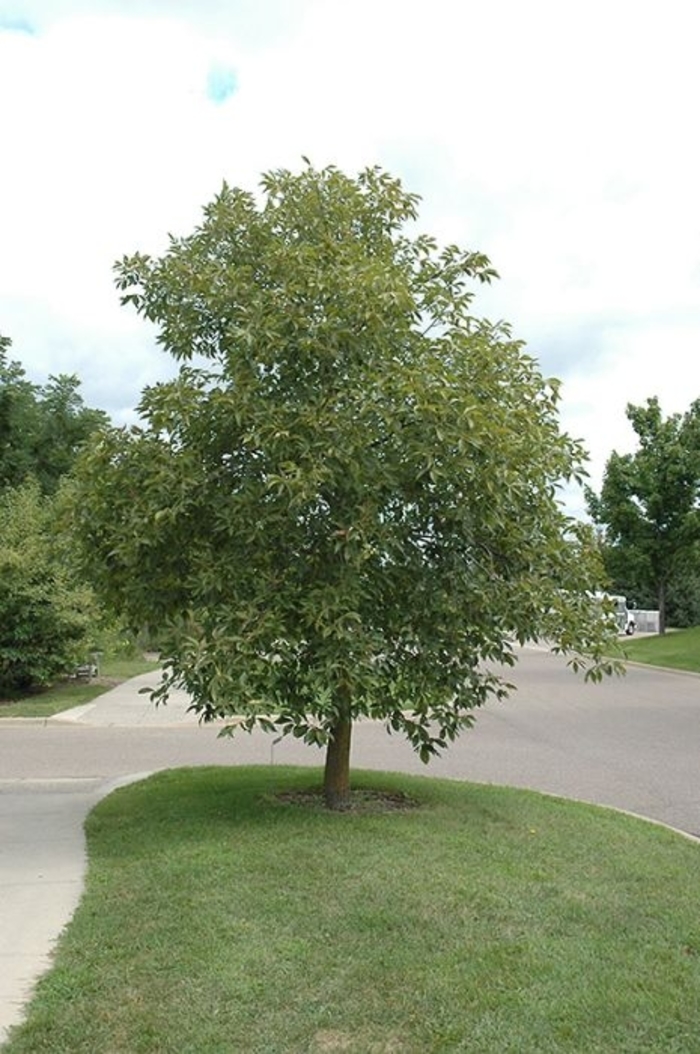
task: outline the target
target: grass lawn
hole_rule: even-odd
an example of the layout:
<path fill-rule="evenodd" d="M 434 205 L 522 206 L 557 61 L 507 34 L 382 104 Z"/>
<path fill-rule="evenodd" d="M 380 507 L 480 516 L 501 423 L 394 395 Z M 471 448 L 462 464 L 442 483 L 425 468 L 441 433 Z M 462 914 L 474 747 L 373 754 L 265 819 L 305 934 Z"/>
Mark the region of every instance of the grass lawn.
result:
<path fill-rule="evenodd" d="M 86 895 L 59 944 L 53 969 L 40 984 L 26 1023 L 14 1032 L 3 1054 L 406 1054 L 462 1051 L 471 1054 L 562 1054 L 566 1052 L 670 1054 L 700 1051 L 700 846 L 652 825 L 604 810 L 510 789 L 375 773 L 355 774 L 355 786 L 411 794 L 416 807 L 329 814 L 320 805 L 288 798 L 319 783 L 320 773 L 305 769 L 229 768 L 172 770 L 118 791 L 102 802 L 87 820 L 89 867 Z"/>
<path fill-rule="evenodd" d="M 139 657 L 132 659 L 105 659 L 100 670 L 100 677 L 94 679 L 89 683 L 81 683 L 74 681 L 63 682 L 48 689 L 32 693 L 23 697 L 11 700 L 0 700 L 0 720 L 4 717 L 46 717 L 88 702 L 122 681 L 158 668 L 158 664 Z"/>
<path fill-rule="evenodd" d="M 626 639 L 621 646 L 624 656 L 630 660 L 660 666 L 691 671 L 700 673 L 700 627 L 668 632 L 660 636 L 653 636 L 634 639 Z"/>

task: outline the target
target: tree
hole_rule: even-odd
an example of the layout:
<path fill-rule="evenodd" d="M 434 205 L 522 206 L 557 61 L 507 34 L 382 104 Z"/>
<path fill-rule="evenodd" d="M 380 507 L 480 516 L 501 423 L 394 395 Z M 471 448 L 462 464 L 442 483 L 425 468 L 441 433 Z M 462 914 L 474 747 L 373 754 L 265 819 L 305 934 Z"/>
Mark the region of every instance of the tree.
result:
<path fill-rule="evenodd" d="M 71 468 L 80 449 L 95 431 L 103 427 L 109 421 L 105 412 L 85 406 L 79 391 L 81 381 L 74 375 L 51 376 L 45 385 L 35 385 L 29 381 L 21 364 L 8 358 L 11 342 L 0 335 L 0 488 L 17 486 L 32 476 L 38 480 L 44 493 L 55 493 L 61 479 Z"/>
<path fill-rule="evenodd" d="M 685 628 L 700 625 L 700 563 L 695 557 L 693 564 L 684 571 L 678 570 L 673 573 L 668 585 L 666 597 L 666 605 L 667 623 L 677 628 Z"/>
<path fill-rule="evenodd" d="M 57 504 L 51 499 L 73 464 L 78 452 L 94 431 L 108 421 L 105 413 L 84 406 L 76 376 L 50 377 L 45 386 L 30 383 L 21 364 L 9 358 L 11 340 L 0 335 L 0 690 L 13 692 L 43 685 L 84 659 L 85 634 L 99 619 L 92 594 L 70 565 L 70 544 L 57 525 Z"/>
<path fill-rule="evenodd" d="M 96 611 L 90 590 L 76 578 L 72 570 L 65 537 L 55 530 L 55 500 L 41 494 L 36 480 L 0 492 L 0 693 L 14 692 L 48 684 L 58 675 L 65 673 L 85 658 L 84 650 L 87 634 L 92 631 Z"/>
<path fill-rule="evenodd" d="M 139 407 L 141 426 L 110 431 L 80 460 L 75 518 L 93 583 L 136 624 L 152 623 L 167 629 L 167 663 L 158 701 L 176 684 L 186 687 L 203 719 L 240 714 L 243 728 L 275 729 L 327 747 L 324 792 L 331 808 L 347 804 L 352 722 L 367 715 L 406 735 L 425 762 L 473 724 L 475 708 L 508 691 L 497 665 L 515 663 L 512 641 L 549 635 L 595 678 L 612 667 L 603 657 L 607 633 L 584 591 L 597 588 L 600 571 L 590 533 L 565 517 L 557 498 L 557 480 L 579 475 L 583 450 L 557 427 L 557 383 L 546 381 L 507 328 L 471 316 L 472 286 L 496 275 L 485 256 L 406 232 L 416 217 L 417 199 L 381 169 L 369 169 L 353 179 L 331 167 L 319 172 L 309 166 L 299 174 L 279 170 L 262 178 L 262 199 L 225 185 L 192 235 L 175 240 L 160 260 L 136 253 L 115 265 L 123 300 L 159 327 L 159 343 L 181 364 L 177 379 L 145 390 Z"/>
<path fill-rule="evenodd" d="M 29 476 L 33 467 L 38 434 L 37 389 L 27 378 L 21 365 L 7 357 L 12 342 L 8 338 L 0 336 L 0 489 L 17 485 Z"/>
<path fill-rule="evenodd" d="M 665 632 L 668 588 L 674 578 L 695 571 L 700 539 L 700 400 L 695 401 L 685 415 L 674 414 L 664 420 L 658 399 L 652 396 L 642 407 L 628 404 L 626 413 L 640 443 L 636 453 L 621 455 L 613 451 L 606 465 L 600 496 L 587 489 L 589 513 L 597 523 L 604 526 L 609 550 L 608 563 L 618 581 L 623 574 L 655 590 L 659 611 L 660 633 Z"/>
<path fill-rule="evenodd" d="M 108 421 L 108 415 L 103 411 L 86 406 L 80 393 L 80 381 L 76 375 L 61 374 L 57 376 L 50 376 L 48 382 L 40 388 L 39 397 L 40 425 L 35 453 L 34 472 L 46 493 L 54 493 L 60 482 L 71 470 L 79 452 L 95 433 L 103 428 Z"/>

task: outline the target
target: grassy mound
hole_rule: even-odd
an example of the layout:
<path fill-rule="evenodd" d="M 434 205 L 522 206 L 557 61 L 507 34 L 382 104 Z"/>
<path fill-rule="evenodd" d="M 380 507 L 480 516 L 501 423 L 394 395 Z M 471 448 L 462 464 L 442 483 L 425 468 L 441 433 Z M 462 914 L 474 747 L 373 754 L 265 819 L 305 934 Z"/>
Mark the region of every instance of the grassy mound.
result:
<path fill-rule="evenodd" d="M 355 774 L 359 805 L 345 814 L 328 814 L 313 791 L 320 778 L 313 770 L 273 768 L 177 769 L 119 790 L 101 803 L 88 819 L 89 872 L 86 895 L 58 947 L 54 968 L 41 982 L 26 1023 L 13 1033 L 5 1054 L 155 1054 L 230 1054 L 465 1052 L 472 1054 L 599 1052 L 661 1054 L 699 1049 L 700 923 L 697 886 L 700 847 L 668 831 L 610 811 L 510 789 L 374 773 Z"/>

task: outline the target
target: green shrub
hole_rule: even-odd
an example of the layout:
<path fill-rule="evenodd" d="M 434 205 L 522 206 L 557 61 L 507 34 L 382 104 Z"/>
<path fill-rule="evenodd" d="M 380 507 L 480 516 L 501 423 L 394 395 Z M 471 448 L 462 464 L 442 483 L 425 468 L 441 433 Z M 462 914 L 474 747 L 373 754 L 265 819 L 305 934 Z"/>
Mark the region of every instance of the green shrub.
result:
<path fill-rule="evenodd" d="M 89 633 L 98 616 L 92 592 L 75 574 L 69 557 L 70 541 L 57 525 L 54 499 L 43 496 L 37 483 L 28 482 L 0 493 L 0 693 L 17 692 L 47 684 L 85 659 Z"/>

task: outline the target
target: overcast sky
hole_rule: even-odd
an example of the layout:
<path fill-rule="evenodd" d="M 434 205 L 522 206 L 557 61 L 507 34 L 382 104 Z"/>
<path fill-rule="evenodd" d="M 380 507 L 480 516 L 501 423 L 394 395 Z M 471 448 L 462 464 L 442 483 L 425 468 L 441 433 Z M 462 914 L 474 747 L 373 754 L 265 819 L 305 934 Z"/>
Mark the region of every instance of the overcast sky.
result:
<path fill-rule="evenodd" d="M 700 151 L 698 129 L 700 15 L 691 0 L 646 4 L 625 0 L 422 0 L 0 0 L 0 333 L 13 338 L 12 354 L 36 382 L 60 372 L 78 373 L 87 403 L 107 410 L 119 421 L 131 420 L 140 390 L 173 369 L 144 322 L 119 304 L 110 268 L 123 253 L 163 251 L 169 233 L 188 234 L 223 181 L 253 189 L 266 168 L 300 167 L 303 153 L 318 167 L 331 163 L 351 172 L 378 162 L 423 196 L 420 226 L 442 239 L 485 252 L 502 276 L 495 289 L 478 293 L 474 313 L 507 320 L 547 374 L 563 379 L 562 424 L 590 450 L 592 481 L 597 484 L 610 449 L 631 450 L 634 438 L 624 416 L 625 405 L 658 394 L 664 412 L 684 411 L 700 393 Z"/>

